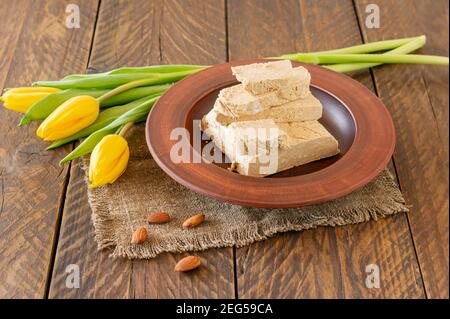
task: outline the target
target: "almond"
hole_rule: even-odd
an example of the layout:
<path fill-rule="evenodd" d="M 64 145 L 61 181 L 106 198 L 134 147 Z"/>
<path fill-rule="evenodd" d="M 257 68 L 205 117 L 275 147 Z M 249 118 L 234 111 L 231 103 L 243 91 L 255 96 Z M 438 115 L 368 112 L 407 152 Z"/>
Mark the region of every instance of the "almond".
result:
<path fill-rule="evenodd" d="M 174 269 L 175 271 L 182 272 L 186 272 L 195 269 L 201 265 L 201 261 L 200 257 L 196 256 L 187 256 L 179 261 L 176 265 Z"/>
<path fill-rule="evenodd" d="M 164 212 L 156 212 L 147 216 L 147 222 L 153 224 L 159 224 L 166 223 L 170 221 L 170 215 Z"/>
<path fill-rule="evenodd" d="M 205 219 L 205 215 L 203 214 L 197 214 L 187 219 L 182 225 L 183 227 L 188 228 L 192 228 L 197 226 L 201 224 Z"/>
<path fill-rule="evenodd" d="M 146 240 L 148 236 L 147 230 L 145 227 L 141 227 L 137 229 L 134 232 L 132 236 L 131 243 L 134 244 L 141 244 Z"/>

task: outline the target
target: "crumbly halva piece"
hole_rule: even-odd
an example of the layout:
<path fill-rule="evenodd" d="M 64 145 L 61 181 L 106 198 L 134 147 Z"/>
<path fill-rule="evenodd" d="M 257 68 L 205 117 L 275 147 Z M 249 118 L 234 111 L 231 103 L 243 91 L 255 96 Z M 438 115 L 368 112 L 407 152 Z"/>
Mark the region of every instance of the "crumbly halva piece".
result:
<path fill-rule="evenodd" d="M 241 66 L 232 67 L 232 72 L 236 79 L 241 82 L 245 90 L 255 95 L 259 95 L 271 92 L 278 92 L 280 97 L 291 101 L 296 99 L 303 98 L 309 93 L 309 87 L 311 78 L 309 72 L 303 67 L 292 68 L 291 62 L 286 60 L 264 63 L 258 63 Z"/>
<path fill-rule="evenodd" d="M 278 150 L 278 156 L 275 165 L 267 161 L 267 156 L 244 157 L 236 164 L 236 170 L 241 174 L 258 177 L 263 177 L 301 165 L 335 155 L 339 153 L 338 142 L 318 121 L 310 121 L 308 122 L 286 123 L 280 123 L 279 126 L 287 135 L 287 142 L 281 144 Z"/>
<path fill-rule="evenodd" d="M 284 123 L 276 123 L 270 120 L 264 120 L 233 123 L 227 126 L 217 120 L 217 113 L 213 110 L 202 119 L 202 128 L 211 138 L 221 151 L 225 153 L 235 164 L 236 171 L 241 174 L 250 176 L 261 177 L 269 175 L 300 165 L 335 155 L 339 153 L 338 142 L 319 122 L 315 121 Z M 266 139 L 260 136 L 256 138 L 243 135 L 243 127 L 250 128 L 259 128 L 274 129 L 278 133 L 274 135 L 265 135 Z M 235 147 L 243 143 L 244 147 Z"/>
<path fill-rule="evenodd" d="M 238 84 L 221 90 L 215 104 L 226 112 L 236 117 L 242 115 L 256 114 L 257 113 L 268 109 L 273 106 L 282 104 L 287 102 L 287 100 L 280 98 L 276 92 L 270 92 L 256 96 L 250 93 L 243 88 L 242 84 Z"/>
<path fill-rule="evenodd" d="M 229 157 L 232 161 L 236 161 L 241 155 L 254 155 L 259 154 L 286 144 L 288 138 L 285 132 L 280 129 L 273 120 L 264 120 L 236 122 L 229 125 L 222 122 L 218 119 L 218 113 L 212 110 L 201 120 L 201 128 L 211 139 L 219 149 Z"/>
<path fill-rule="evenodd" d="M 238 145 L 239 149 L 237 155 L 256 155 L 268 152 L 288 143 L 288 137 L 285 131 L 283 131 L 272 119 L 263 119 L 265 120 L 248 121 L 234 122 L 227 126 L 227 136 L 225 139 L 233 141 L 234 145 Z"/>
<path fill-rule="evenodd" d="M 266 109 L 255 114 L 236 115 L 230 111 L 220 103 L 214 104 L 214 109 L 217 113 L 218 119 L 223 123 L 227 125 L 234 122 L 243 121 L 261 120 L 266 119 L 271 119 L 277 122 L 291 122 L 319 120 L 322 116 L 322 103 L 310 93 L 304 98 L 292 101 Z"/>

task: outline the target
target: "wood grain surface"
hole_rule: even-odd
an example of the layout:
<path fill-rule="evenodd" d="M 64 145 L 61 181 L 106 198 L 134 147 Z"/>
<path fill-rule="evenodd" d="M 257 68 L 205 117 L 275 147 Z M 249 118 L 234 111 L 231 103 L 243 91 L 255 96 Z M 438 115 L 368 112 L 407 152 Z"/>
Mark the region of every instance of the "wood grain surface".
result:
<path fill-rule="evenodd" d="M 108 251 L 97 252 L 84 182 L 83 175 L 78 163 L 72 169 L 61 228 L 61 232 L 50 291 L 50 298 L 84 298 L 88 297 L 103 298 L 113 297 L 120 298 L 233 298 L 234 294 L 233 249 L 229 248 L 205 251 L 198 254 L 203 260 L 205 265 L 192 274 L 180 274 L 172 270 L 178 260 L 182 258 L 184 254 L 164 254 L 153 260 L 141 261 L 115 260 L 108 257 Z M 220 62 L 226 59 L 224 7 L 215 1 L 150 2 L 144 1 L 102 1 L 89 66 L 91 70 L 105 70 L 124 65 L 147 65 L 165 63 L 182 63 L 211 64 Z M 74 263 L 80 266 L 82 282 L 80 289 L 68 289 L 65 284 L 66 277 L 65 268 Z"/>
<path fill-rule="evenodd" d="M 83 176 L 79 161 L 68 167 L 59 167 L 58 162 L 71 146 L 52 152 L 43 151 L 45 145 L 35 137 L 36 123 L 21 129 L 16 128 L 20 115 L 0 108 L 0 200 L 0 298 L 193 298 L 250 298 L 449 298 L 448 203 L 449 128 L 448 123 L 448 68 L 436 66 L 392 65 L 354 73 L 353 77 L 378 94 L 392 114 L 397 133 L 397 146 L 390 168 L 397 178 L 411 211 L 375 222 L 336 228 L 325 228 L 285 234 L 242 248 L 213 249 L 200 253 L 205 266 L 191 274 L 179 274 L 171 271 L 183 254 L 164 254 L 150 261 L 132 261 L 108 258 L 108 251 L 97 251 Z M 65 24 L 67 0 L 0 1 L 0 84 L 2 88 L 29 84 L 35 80 L 59 78 L 65 74 L 110 69 L 114 67 L 166 63 L 220 63 L 230 59 L 243 59 L 277 55 L 283 53 L 329 49 L 371 41 L 426 34 L 429 40 L 420 53 L 448 55 L 449 4 L 447 0 L 283 0 L 162 0 L 146 1 L 78 0 L 81 17 L 81 29 L 66 29 Z M 370 29 L 365 26 L 366 6 L 370 3 L 378 4 L 381 14 L 380 29 Z M 370 263 L 380 266 L 381 289 L 369 289 L 365 286 L 366 268 Z M 81 274 L 80 289 L 68 289 L 66 267 L 72 264 L 79 265 Z"/>
<path fill-rule="evenodd" d="M 423 297 L 423 289 L 418 266 L 405 215 L 385 220 L 358 225 L 327 229 L 323 228 L 304 232 L 279 236 L 261 243 L 237 250 L 237 268 L 239 297 L 260 298 L 266 296 L 292 298 L 336 298 L 344 297 L 353 298 L 390 297 Z M 285 52 L 296 52 L 331 49 L 362 43 L 361 36 L 352 1 L 284 1 L 275 3 L 271 1 L 230 1 L 228 10 L 230 59 L 245 58 L 249 56 L 260 55 L 272 56 Z M 367 289 L 365 285 L 366 274 L 365 269 L 368 264 L 378 264 L 382 273 L 382 289 Z M 359 73 L 359 80 L 370 82 L 370 72 Z M 326 15 L 334 18 L 327 23 L 321 18 Z M 245 28 L 245 33 L 238 32 L 238 28 Z M 402 243 L 402 247 L 397 246 L 398 241 Z M 262 38 L 260 30 L 265 30 Z M 292 244 L 286 246 L 286 240 Z M 279 16 L 286 17 L 280 21 Z"/>
<path fill-rule="evenodd" d="M 68 149 L 68 146 L 51 153 L 44 151 L 45 144 L 35 136 L 36 122 L 22 129 L 16 128 L 21 115 L 7 110 L 2 107 L 0 111 L 0 133 L 1 137 L 0 156 L 0 167 L 2 197 L 0 215 L 0 298 L 44 298 L 48 281 L 48 274 L 52 267 L 53 248 L 56 243 L 55 238 L 59 227 L 60 203 L 64 195 L 68 169 L 58 165 L 59 160 Z M 27 86 L 32 82 L 41 79 L 56 79 L 68 73 L 83 72 L 87 64 L 96 9 L 96 1 L 79 1 L 85 8 L 81 15 L 82 29 L 68 29 L 65 25 L 65 9 L 69 1 L 54 1 L 0 1 L 0 27 L 2 36 L 0 38 L 1 71 L 0 79 L 2 87 Z"/>
<path fill-rule="evenodd" d="M 397 147 L 394 157 L 402 191 L 411 209 L 408 217 L 425 285 L 426 293 L 429 298 L 448 298 L 449 266 L 448 244 L 449 240 L 448 171 L 449 167 L 448 154 L 448 77 L 448 68 L 437 68 L 433 66 L 388 66 L 374 69 L 374 79 L 380 96 L 388 107 L 394 119 L 397 132 Z M 448 1 L 435 1 L 432 6 L 428 1 L 415 1 L 415 5 L 411 6 L 408 1 L 384 1 L 379 2 L 380 11 L 384 19 L 380 26 L 380 30 L 362 29 L 365 41 L 374 41 L 388 38 L 427 34 L 428 42 L 421 54 L 439 54 L 448 56 L 448 30 L 449 26 Z M 357 1 L 358 14 L 363 15 L 365 5 L 371 1 Z"/>

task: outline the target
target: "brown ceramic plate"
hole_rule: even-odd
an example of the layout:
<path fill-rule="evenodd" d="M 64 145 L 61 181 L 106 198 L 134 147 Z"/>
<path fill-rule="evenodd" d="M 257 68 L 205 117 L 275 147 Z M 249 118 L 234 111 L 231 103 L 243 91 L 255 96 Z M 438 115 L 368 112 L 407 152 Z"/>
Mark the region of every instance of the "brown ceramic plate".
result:
<path fill-rule="evenodd" d="M 283 207 L 296 207 L 326 202 L 351 193 L 369 182 L 381 172 L 391 158 L 395 144 L 395 133 L 393 123 L 389 113 L 381 101 L 364 86 L 345 75 L 333 72 L 319 66 L 304 65 L 312 75 L 311 92 L 322 102 L 324 109 L 321 122 L 338 141 L 341 153 L 333 157 L 296 167 L 265 178 L 260 178 L 244 176 L 228 171 L 229 164 L 195 163 L 173 163 L 170 156 L 171 149 L 180 139 L 170 139 L 172 130 L 176 128 L 186 128 L 191 136 L 189 146 L 192 157 L 199 154 L 193 146 L 193 120 L 199 120 L 211 109 L 220 89 L 238 83 L 231 72 L 230 66 L 262 62 L 262 58 L 252 60 L 238 61 L 217 65 L 195 74 L 179 82 L 160 98 L 150 113 L 146 125 L 146 137 L 148 146 L 154 159 L 163 170 L 176 181 L 192 190 L 219 200 L 246 206 L 278 208 Z M 298 62 L 293 65 L 303 65 Z"/>

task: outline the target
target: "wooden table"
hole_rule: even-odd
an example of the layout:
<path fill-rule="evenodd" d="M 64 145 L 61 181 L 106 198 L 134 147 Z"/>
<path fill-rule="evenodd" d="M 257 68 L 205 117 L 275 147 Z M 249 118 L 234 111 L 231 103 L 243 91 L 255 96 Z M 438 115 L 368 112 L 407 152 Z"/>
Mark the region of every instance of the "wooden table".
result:
<path fill-rule="evenodd" d="M 97 251 L 83 177 L 78 161 L 62 168 L 57 163 L 73 146 L 50 152 L 44 151 L 45 144 L 35 137 L 36 124 L 19 129 L 17 125 L 20 115 L 0 108 L 0 147 L 1 202 L 0 209 L 0 297 L 13 298 L 205 298 L 449 298 L 449 267 L 448 244 L 449 239 L 448 206 L 449 139 L 448 108 L 449 71 L 447 67 L 394 65 L 381 67 L 351 75 L 374 91 L 390 109 L 397 131 L 397 146 L 390 168 L 396 176 L 410 209 L 409 213 L 359 225 L 288 233 L 242 248 L 213 249 L 199 253 L 208 264 L 192 274 L 182 275 L 171 271 L 180 255 L 164 254 L 148 262 L 108 258 L 108 251 Z M 24 86 L 37 79 L 57 79 L 70 73 L 109 69 L 124 66 L 176 63 L 212 64 L 230 60 L 277 55 L 285 53 L 331 49 L 371 41 L 427 34 L 428 43 L 421 53 L 448 56 L 448 1 L 370 0 L 320 0 L 246 1 L 240 0 L 118 1 L 98 0 L 4 1 L 0 1 L 0 87 Z M 381 17 L 379 30 L 366 28 L 366 4 L 378 3 Z M 378 264 L 382 286 L 378 289 L 368 289 L 365 284 L 367 264 Z M 66 29 L 66 6 L 75 2 L 80 8 L 80 28 Z M 79 266 L 81 278 L 80 289 L 66 288 L 67 268 L 71 263 Z"/>

